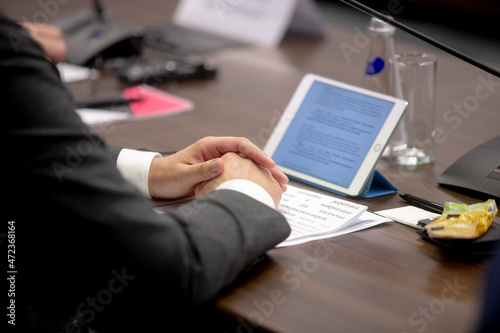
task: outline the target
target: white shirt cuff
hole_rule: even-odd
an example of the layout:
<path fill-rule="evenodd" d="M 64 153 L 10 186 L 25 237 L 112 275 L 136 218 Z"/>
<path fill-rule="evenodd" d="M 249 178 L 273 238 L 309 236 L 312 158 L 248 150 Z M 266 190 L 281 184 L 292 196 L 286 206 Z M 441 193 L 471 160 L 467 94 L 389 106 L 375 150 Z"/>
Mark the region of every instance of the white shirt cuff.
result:
<path fill-rule="evenodd" d="M 117 160 L 117 167 L 122 176 L 138 188 L 146 197 L 150 197 L 150 194 L 148 182 L 149 171 L 152 160 L 156 157 L 161 157 L 160 153 L 141 151 L 130 149 L 122 149 L 119 154 Z"/>
<path fill-rule="evenodd" d="M 273 209 L 276 208 L 273 200 L 269 193 L 263 188 L 259 185 L 251 181 L 243 179 L 233 179 L 225 182 L 219 185 L 216 190 L 224 189 L 237 191 L 241 193 L 245 194 L 254 199 L 268 206 Z"/>

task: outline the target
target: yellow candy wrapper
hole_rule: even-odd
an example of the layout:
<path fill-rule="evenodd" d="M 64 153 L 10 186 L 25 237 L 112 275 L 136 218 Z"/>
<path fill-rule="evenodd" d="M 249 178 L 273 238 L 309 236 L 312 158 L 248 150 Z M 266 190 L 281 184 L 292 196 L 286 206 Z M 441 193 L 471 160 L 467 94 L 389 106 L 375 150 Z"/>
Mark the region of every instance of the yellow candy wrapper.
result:
<path fill-rule="evenodd" d="M 429 237 L 433 238 L 456 239 L 474 239 L 485 233 L 491 225 L 494 218 L 498 211 L 496 203 L 493 199 L 488 200 L 488 201 L 471 205 L 462 204 L 450 202 L 446 202 L 444 206 L 443 212 L 440 218 L 426 225 L 425 228 Z"/>

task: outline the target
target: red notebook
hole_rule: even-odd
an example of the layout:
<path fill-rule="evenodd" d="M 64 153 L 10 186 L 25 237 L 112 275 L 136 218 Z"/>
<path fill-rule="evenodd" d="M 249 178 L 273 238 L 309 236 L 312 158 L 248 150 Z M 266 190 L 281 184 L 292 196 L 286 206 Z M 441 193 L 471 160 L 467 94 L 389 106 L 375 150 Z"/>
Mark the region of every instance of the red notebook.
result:
<path fill-rule="evenodd" d="M 163 116 L 188 111 L 193 109 L 193 103 L 190 101 L 167 93 L 146 84 L 136 86 L 124 89 L 123 96 L 128 99 L 131 98 L 139 98 L 143 100 L 130 102 L 129 107 L 133 115 L 138 118 Z"/>

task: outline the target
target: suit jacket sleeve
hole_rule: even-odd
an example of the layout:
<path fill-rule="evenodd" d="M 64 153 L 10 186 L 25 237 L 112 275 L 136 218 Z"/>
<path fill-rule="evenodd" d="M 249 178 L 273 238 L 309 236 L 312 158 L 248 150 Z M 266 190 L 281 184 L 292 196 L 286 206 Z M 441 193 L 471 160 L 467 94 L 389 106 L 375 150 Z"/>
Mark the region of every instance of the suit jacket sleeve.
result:
<path fill-rule="evenodd" d="M 120 153 L 122 149 L 121 147 L 113 146 L 109 145 L 105 145 L 105 150 L 110 158 L 116 163 L 117 160 Z"/>
<path fill-rule="evenodd" d="M 119 327 L 144 329 L 176 320 L 213 297 L 232 282 L 253 261 L 287 237 L 290 230 L 283 215 L 240 193 L 222 190 L 162 215 L 155 213 L 137 190 L 122 178 L 107 155 L 103 143 L 83 125 L 73 109 L 71 99 L 61 82 L 54 66 L 45 59 L 42 51 L 19 26 L 0 15 L 0 88 L 5 121 L 0 125 L 9 163 L 4 163 L 4 173 L 7 177 L 7 205 L 10 218 L 16 221 L 19 250 L 19 278 L 23 297 L 18 299 L 53 322 L 70 323 L 67 318 L 77 316 L 82 323 L 102 329 L 112 327 L 115 332 Z"/>

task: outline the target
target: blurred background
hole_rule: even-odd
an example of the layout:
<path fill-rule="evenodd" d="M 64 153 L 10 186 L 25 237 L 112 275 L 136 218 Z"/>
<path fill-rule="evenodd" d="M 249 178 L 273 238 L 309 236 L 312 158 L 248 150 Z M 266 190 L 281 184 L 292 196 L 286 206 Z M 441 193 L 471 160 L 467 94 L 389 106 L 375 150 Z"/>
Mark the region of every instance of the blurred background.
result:
<path fill-rule="evenodd" d="M 478 60 L 487 62 L 495 68 L 500 70 L 500 26 L 498 22 L 500 15 L 500 1 L 495 0 L 357 0 L 361 3 L 374 9 L 393 16 L 396 20 L 468 55 Z M 357 26 L 364 27 L 369 19 L 368 15 L 358 11 L 337 0 L 316 0 L 327 20 L 331 23 L 339 24 L 346 27 L 353 27 Z M 398 31 L 396 40 L 410 40 L 415 43 L 414 38 Z"/>

